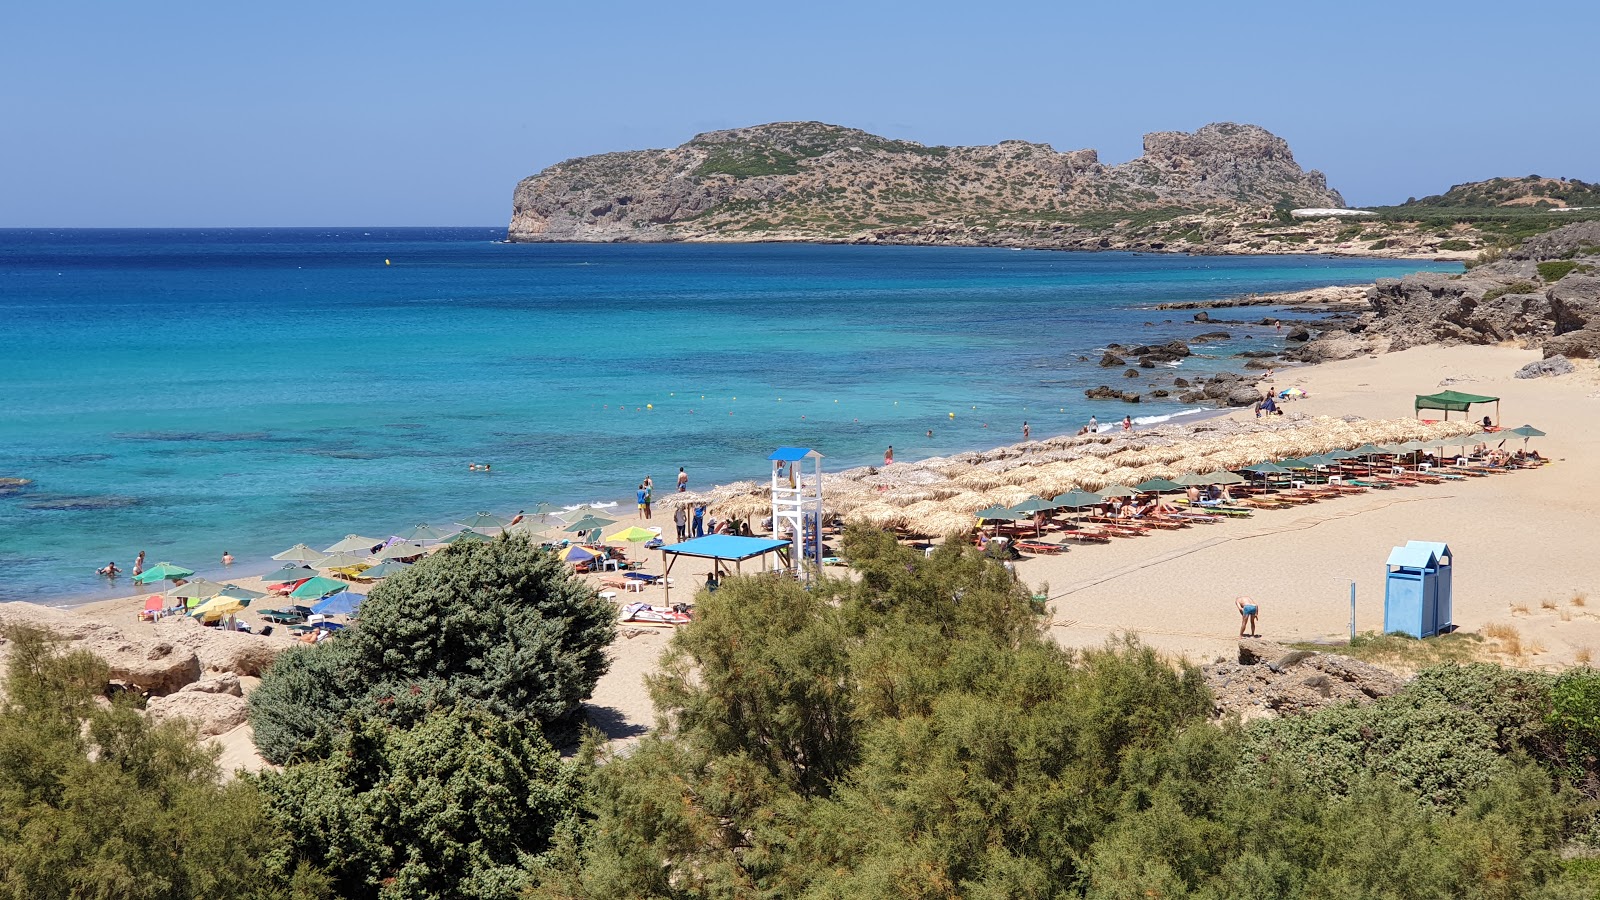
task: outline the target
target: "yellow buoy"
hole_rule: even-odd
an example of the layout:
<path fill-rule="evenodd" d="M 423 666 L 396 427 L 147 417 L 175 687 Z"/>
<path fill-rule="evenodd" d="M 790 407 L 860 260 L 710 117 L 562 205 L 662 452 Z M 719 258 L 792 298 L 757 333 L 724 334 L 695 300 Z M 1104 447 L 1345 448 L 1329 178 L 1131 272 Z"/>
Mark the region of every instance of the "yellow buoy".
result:
<path fill-rule="evenodd" d="M 648 404 L 647 403 L 646 408 L 647 409 L 653 410 L 653 404 Z"/>
<path fill-rule="evenodd" d="M 386 258 L 385 261 L 385 265 L 387 266 L 391 265 L 391 261 L 390 260 Z"/>
<path fill-rule="evenodd" d="M 955 414 L 951 411 L 948 415 L 949 419 L 953 419 L 955 418 Z"/>

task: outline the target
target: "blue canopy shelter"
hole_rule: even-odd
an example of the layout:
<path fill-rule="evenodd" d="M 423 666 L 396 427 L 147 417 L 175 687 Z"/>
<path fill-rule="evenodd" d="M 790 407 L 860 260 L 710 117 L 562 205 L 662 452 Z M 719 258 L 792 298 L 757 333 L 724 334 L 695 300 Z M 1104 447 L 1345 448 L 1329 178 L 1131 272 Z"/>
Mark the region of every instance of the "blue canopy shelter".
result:
<path fill-rule="evenodd" d="M 720 577 L 727 574 L 726 562 L 734 563 L 734 573 L 740 572 L 742 561 L 776 552 L 781 565 L 788 566 L 787 551 L 792 542 L 784 540 L 715 534 L 661 547 L 666 561 L 665 574 L 669 576 L 678 557 L 685 556 L 712 560 L 714 572 Z M 664 580 L 668 600 L 670 600 L 670 577 Z"/>

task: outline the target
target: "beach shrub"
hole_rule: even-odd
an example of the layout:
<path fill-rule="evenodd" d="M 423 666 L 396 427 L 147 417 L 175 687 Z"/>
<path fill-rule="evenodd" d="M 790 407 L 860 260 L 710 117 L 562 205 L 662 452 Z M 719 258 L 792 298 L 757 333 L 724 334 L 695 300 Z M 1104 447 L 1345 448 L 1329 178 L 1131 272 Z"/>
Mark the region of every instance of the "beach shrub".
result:
<path fill-rule="evenodd" d="M 1537 263 L 1537 270 L 1540 278 L 1547 283 L 1552 283 L 1558 281 L 1578 267 L 1578 263 L 1572 260 L 1555 260 Z"/>
<path fill-rule="evenodd" d="M 203 747 L 190 730 L 176 723 L 148 724 L 132 698 L 119 696 L 107 704 L 101 694 L 109 672 L 104 662 L 83 651 L 62 652 L 44 632 L 20 627 L 6 634 L 10 652 L 4 705 L 0 705 L 0 898 L 260 898 L 325 896 L 316 873 L 306 868 L 293 872 L 298 857 L 278 852 L 281 833 L 267 820 L 256 782 L 247 777 L 221 782 L 216 749 Z"/>
<path fill-rule="evenodd" d="M 579 765 L 563 762 L 533 724 L 504 721 L 478 709 L 434 710 L 410 728 L 395 728 L 368 718 L 340 737 L 327 758 L 295 766 L 262 779 L 263 791 L 271 801 L 271 817 L 287 834 L 286 849 L 325 868 L 340 898 L 512 900 L 527 887 L 531 871 L 560 835 L 574 828 L 582 785 Z"/>
<path fill-rule="evenodd" d="M 662 674 L 649 683 L 664 726 L 594 771 L 590 807 L 595 820 L 566 863 L 542 874 L 542 897 L 809 895 L 834 897 L 899 895 L 905 885 L 948 885 L 942 895 L 1033 896 L 1069 890 L 1095 837 L 1120 810 L 1174 772 L 1199 773 L 1193 792 L 1210 793 L 1238 754 L 1236 739 L 1204 723 L 1212 704 L 1196 669 L 1172 665 L 1131 639 L 1082 655 L 1061 649 L 1041 635 L 1028 592 L 1007 571 L 962 542 L 950 542 L 926 558 L 879 532 L 851 528 L 842 546 L 859 578 L 818 580 L 808 589 L 771 576 L 729 580 L 700 603 L 695 621 L 675 634 Z M 1203 730 L 1194 740 L 1181 739 L 1195 725 Z"/>
<path fill-rule="evenodd" d="M 1600 672 L 1586 668 L 1566 672 L 1557 678 L 1550 692 L 1550 702 L 1547 722 L 1566 754 L 1565 761 L 1566 772 L 1590 797 L 1600 797 Z"/>
<path fill-rule="evenodd" d="M 1473 249 L 1476 245 L 1469 241 L 1457 239 L 1450 239 L 1442 241 L 1437 245 L 1439 250 L 1450 251 L 1465 251 Z"/>
<path fill-rule="evenodd" d="M 482 544 L 456 544 L 383 581 L 363 603 L 358 625 L 321 644 L 295 649 L 280 657 L 251 698 L 251 720 L 262 755 L 277 764 L 321 757 L 355 719 L 372 718 L 402 726 L 421 720 L 433 709 L 460 706 L 482 709 L 508 721 L 546 726 L 570 722 L 608 665 L 604 651 L 616 633 L 616 611 L 550 553 L 537 549 L 525 538 L 506 537 Z"/>

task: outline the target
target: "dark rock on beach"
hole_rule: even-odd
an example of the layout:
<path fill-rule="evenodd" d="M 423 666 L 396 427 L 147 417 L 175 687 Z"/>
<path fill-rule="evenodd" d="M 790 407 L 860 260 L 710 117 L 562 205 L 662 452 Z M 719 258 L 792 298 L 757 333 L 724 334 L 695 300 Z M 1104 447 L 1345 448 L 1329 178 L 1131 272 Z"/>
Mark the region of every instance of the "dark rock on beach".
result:
<path fill-rule="evenodd" d="M 1574 371 L 1574 366 L 1566 357 L 1557 355 L 1542 360 L 1527 364 L 1514 373 L 1514 377 L 1520 379 L 1527 379 L 1545 377 L 1551 377 L 1569 374 Z"/>

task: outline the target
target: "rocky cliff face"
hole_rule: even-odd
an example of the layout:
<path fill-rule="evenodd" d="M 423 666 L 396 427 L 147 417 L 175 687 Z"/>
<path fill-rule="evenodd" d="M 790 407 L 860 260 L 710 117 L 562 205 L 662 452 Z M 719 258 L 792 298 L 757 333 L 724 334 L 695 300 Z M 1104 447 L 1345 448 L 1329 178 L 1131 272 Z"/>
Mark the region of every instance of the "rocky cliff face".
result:
<path fill-rule="evenodd" d="M 1600 222 L 1573 223 L 1530 239 L 1504 253 L 1503 257 L 1460 274 L 1418 273 L 1399 279 L 1380 279 L 1367 293 L 1372 312 L 1345 332 L 1329 332 L 1295 353 L 1302 361 L 1316 361 L 1378 350 L 1394 350 L 1429 343 L 1489 344 L 1512 340 L 1543 349 L 1546 356 L 1600 358 Z"/>
<path fill-rule="evenodd" d="M 834 240 L 924 243 L 1070 244 L 1094 237 L 1106 213 L 1168 217 L 1192 210 L 1344 205 L 1320 172 L 1301 170 L 1284 140 L 1254 125 L 1210 124 L 1193 133 L 1167 132 L 1146 135 L 1141 158 L 1107 167 L 1093 150 L 1058 152 L 1047 145 L 1015 141 L 979 147 L 931 147 L 822 123 L 778 123 L 700 135 L 675 149 L 605 154 L 563 162 L 520 182 L 516 189 L 509 238 L 517 241 Z"/>

